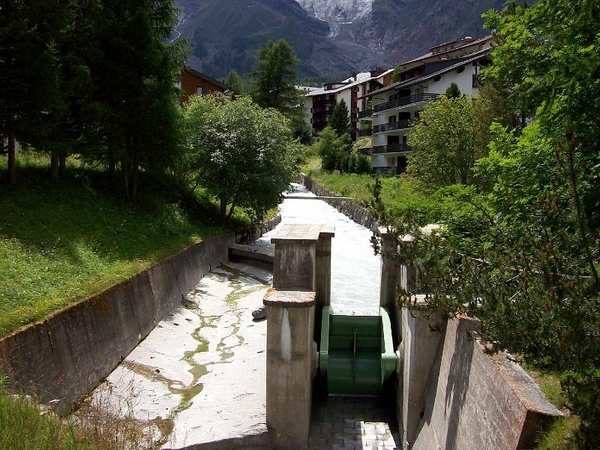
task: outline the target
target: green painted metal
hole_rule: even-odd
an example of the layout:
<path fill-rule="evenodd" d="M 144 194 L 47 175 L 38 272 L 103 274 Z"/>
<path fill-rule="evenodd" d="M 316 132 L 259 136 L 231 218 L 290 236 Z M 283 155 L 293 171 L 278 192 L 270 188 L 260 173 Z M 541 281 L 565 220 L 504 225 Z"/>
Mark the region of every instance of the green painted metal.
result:
<path fill-rule="evenodd" d="M 379 394 L 382 384 L 391 374 L 396 369 L 397 359 L 393 346 L 390 320 L 386 310 L 380 307 L 380 316 L 348 316 L 331 314 L 331 307 L 324 307 L 323 311 L 319 360 L 320 373 L 327 378 L 327 389 L 330 394 L 375 395 Z"/>

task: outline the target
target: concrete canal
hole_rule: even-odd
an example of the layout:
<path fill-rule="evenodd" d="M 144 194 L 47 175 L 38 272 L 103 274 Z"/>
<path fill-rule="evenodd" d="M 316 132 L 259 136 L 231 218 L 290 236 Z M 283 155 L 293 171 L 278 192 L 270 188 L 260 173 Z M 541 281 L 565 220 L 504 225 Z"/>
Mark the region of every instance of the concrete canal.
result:
<path fill-rule="evenodd" d="M 266 321 L 253 320 L 251 312 L 262 304 L 263 298 L 272 281 L 272 273 L 251 265 L 231 262 L 212 270 L 157 327 L 94 392 L 85 403 L 85 407 L 103 409 L 118 418 L 134 419 L 143 428 L 148 447 L 213 449 L 218 448 L 266 448 L 268 441 L 265 412 Z M 369 243 L 370 231 L 352 221 L 321 200 L 289 198 L 280 205 L 281 224 L 257 242 L 256 246 L 271 247 L 270 238 L 285 224 L 326 224 L 335 226 L 335 237 L 332 241 L 332 308 L 339 314 L 378 315 L 380 264 Z M 311 449 L 344 448 L 396 448 L 397 444 L 387 424 L 385 411 L 375 398 L 367 402 L 334 399 L 316 403 L 311 426 Z M 292 195 L 310 197 L 314 195 L 300 188 Z"/>

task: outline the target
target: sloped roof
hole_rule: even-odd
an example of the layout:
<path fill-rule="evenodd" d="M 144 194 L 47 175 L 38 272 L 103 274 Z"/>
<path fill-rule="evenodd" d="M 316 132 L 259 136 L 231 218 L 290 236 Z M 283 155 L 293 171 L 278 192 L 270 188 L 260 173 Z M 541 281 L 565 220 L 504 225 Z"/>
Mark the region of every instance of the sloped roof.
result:
<path fill-rule="evenodd" d="M 327 94 L 333 94 L 337 93 L 354 86 L 370 81 L 375 81 L 380 78 L 394 71 L 394 69 L 388 69 L 388 70 L 376 76 L 371 76 L 369 72 L 360 73 L 355 76 L 339 82 L 340 86 L 335 88 L 329 89 L 325 89 L 325 87 L 314 88 L 310 88 L 310 92 L 306 94 L 307 97 L 320 95 Z M 339 84 L 337 83 L 331 83 L 334 84 Z"/>
<path fill-rule="evenodd" d="M 455 63 L 434 72 L 405 80 L 393 83 L 381 89 L 372 92 L 360 98 L 370 97 L 390 91 L 412 86 L 423 82 L 452 71 L 462 66 L 464 66 L 483 59 L 490 53 L 491 49 L 485 49 L 473 53 L 463 58 L 457 59 Z"/>
<path fill-rule="evenodd" d="M 225 90 L 230 90 L 230 87 L 219 81 L 207 75 L 202 73 L 195 70 L 190 67 L 184 67 L 184 69 L 183 70 L 188 72 L 195 76 L 196 76 L 205 80 Z"/>

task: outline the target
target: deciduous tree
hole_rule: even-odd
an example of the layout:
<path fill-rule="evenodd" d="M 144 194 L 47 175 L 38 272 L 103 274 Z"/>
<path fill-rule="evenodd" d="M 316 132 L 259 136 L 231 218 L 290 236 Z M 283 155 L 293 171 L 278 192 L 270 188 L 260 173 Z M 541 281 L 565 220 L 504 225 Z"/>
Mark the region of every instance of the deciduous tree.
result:
<path fill-rule="evenodd" d="M 464 184 L 471 184 L 474 180 L 472 169 L 476 160 L 487 153 L 488 129 L 490 124 L 483 121 L 477 114 L 480 100 L 463 97 L 453 98 L 443 97 L 439 100 L 428 104 L 420 114 L 419 119 L 409 137 L 409 143 L 414 150 L 408 157 L 407 174 L 415 177 L 434 188 L 457 183 Z"/>
<path fill-rule="evenodd" d="M 600 6 L 597 2 L 557 0 L 526 7 L 511 3 L 505 12 L 488 14 L 500 42 L 492 54 L 493 65 L 486 75 L 486 82 L 493 82 L 495 91 L 505 93 L 514 112 L 521 120 L 511 123 L 502 112 L 501 123 L 492 126 L 489 156 L 478 161 L 475 166 L 476 174 L 487 181 L 484 192 L 455 191 L 457 204 L 438 232 L 429 237 L 421 236 L 411 262 L 420 264 L 423 290 L 428 293 L 429 304 L 450 314 L 465 313 L 479 318 L 483 335 L 500 348 L 506 348 L 538 367 L 560 371 L 569 406 L 581 419 L 579 442 L 582 448 L 600 447 L 600 297 L 599 258 L 600 154 L 598 150 L 600 106 L 596 100 L 600 95 L 600 51 L 597 29 Z M 405 229 L 409 219 L 396 218 L 400 230 L 419 236 L 418 228 Z"/>
<path fill-rule="evenodd" d="M 221 219 L 225 220 L 232 215 L 236 207 L 246 208 L 255 219 L 261 219 L 268 210 L 278 204 L 284 191 L 297 173 L 296 161 L 297 149 L 286 118 L 279 112 L 271 108 L 264 109 L 256 104 L 247 96 L 234 100 L 222 95 L 194 96 L 186 106 L 184 112 L 187 138 L 189 169 L 199 184 L 203 186 L 220 201 Z"/>

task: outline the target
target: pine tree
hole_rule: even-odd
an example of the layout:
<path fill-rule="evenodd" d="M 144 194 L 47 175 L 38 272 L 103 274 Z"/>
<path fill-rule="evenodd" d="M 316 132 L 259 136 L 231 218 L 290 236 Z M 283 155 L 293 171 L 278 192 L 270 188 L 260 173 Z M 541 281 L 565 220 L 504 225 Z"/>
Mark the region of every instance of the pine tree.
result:
<path fill-rule="evenodd" d="M 336 105 L 329 120 L 329 125 L 336 133 L 338 137 L 340 137 L 345 134 L 348 135 L 350 134 L 350 129 L 349 110 L 343 98 Z"/>
<path fill-rule="evenodd" d="M 224 83 L 237 95 L 241 95 L 245 92 L 244 81 L 236 71 L 232 69 L 225 78 Z"/>

